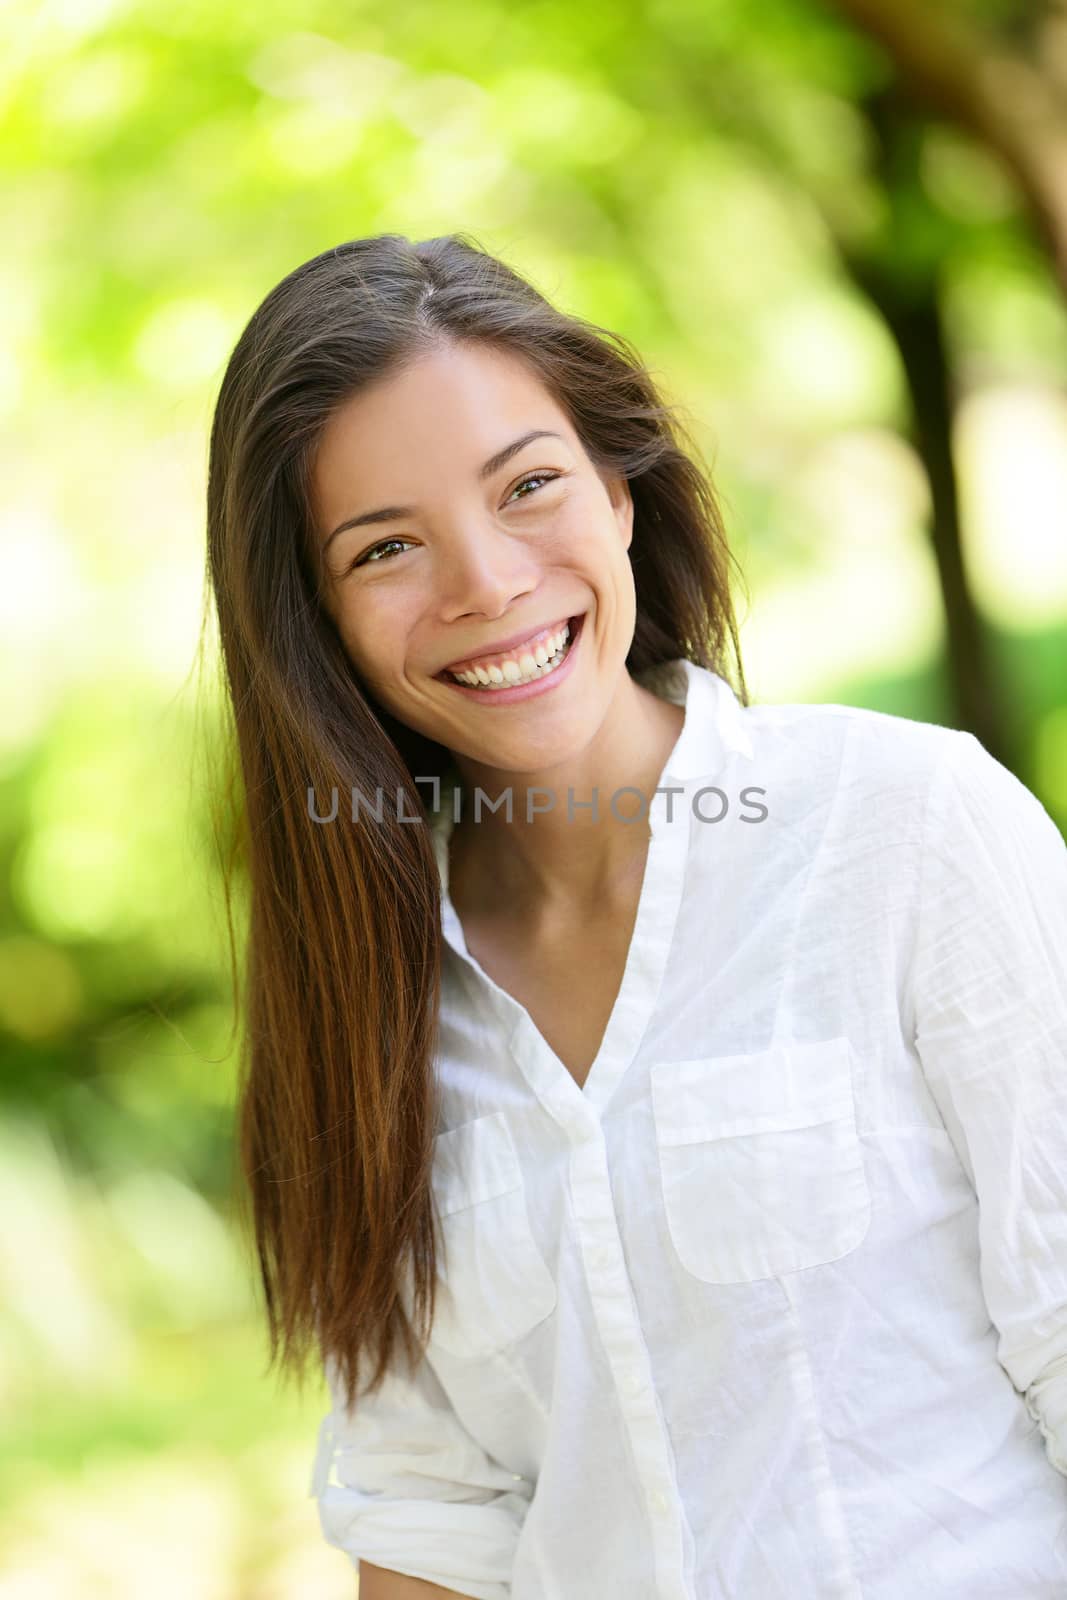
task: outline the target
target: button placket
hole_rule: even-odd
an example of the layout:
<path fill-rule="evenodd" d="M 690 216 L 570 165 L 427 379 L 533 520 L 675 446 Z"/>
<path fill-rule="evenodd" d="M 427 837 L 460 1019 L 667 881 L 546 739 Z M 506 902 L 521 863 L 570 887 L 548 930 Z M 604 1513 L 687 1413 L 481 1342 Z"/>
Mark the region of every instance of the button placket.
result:
<path fill-rule="evenodd" d="M 663 1486 L 673 1483 L 673 1461 L 664 1422 L 651 1378 L 648 1351 L 639 1325 L 614 1208 L 603 1128 L 599 1121 L 590 1136 L 575 1144 L 571 1151 L 570 1174 L 576 1228 L 587 1273 L 591 1303 L 630 1440 L 634 1463 L 646 1497 L 651 1526 L 657 1579 L 656 1600 L 694 1600 L 685 1578 L 683 1528 L 676 1500 Z"/>

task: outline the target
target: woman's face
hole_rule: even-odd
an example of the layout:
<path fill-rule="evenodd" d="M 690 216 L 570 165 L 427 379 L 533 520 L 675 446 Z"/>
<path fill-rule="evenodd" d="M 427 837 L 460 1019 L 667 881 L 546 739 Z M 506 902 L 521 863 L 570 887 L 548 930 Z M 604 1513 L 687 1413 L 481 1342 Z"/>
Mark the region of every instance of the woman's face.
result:
<path fill-rule="evenodd" d="M 604 482 L 586 455 L 569 420 L 538 379 L 519 359 L 481 344 L 449 344 L 421 357 L 404 371 L 381 380 L 338 409 L 328 423 L 313 466 L 312 496 L 325 603 L 351 660 L 371 696 L 399 721 L 481 765 L 504 771 L 543 771 L 580 753 L 597 731 L 619 683 L 636 626 L 635 591 L 629 560 L 633 507 L 625 479 Z M 522 659 L 524 648 L 494 648 L 581 616 L 573 650 L 529 692 L 463 689 L 442 670 L 475 657 Z"/>

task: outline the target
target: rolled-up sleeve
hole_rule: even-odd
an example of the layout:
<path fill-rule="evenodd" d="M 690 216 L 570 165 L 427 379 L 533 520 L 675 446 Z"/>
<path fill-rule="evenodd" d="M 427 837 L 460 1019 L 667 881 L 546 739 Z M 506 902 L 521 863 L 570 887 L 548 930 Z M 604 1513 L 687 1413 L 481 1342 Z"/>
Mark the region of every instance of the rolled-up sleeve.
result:
<path fill-rule="evenodd" d="M 914 963 L 915 1043 L 927 1081 L 977 1197 L 981 1284 L 997 1339 L 997 1356 L 1041 1431 L 1049 1461 L 1067 1476 L 1067 845 L 1037 798 L 970 733 L 950 731 L 930 787 L 924 825 L 920 904 Z"/>
<path fill-rule="evenodd" d="M 359 1559 L 484 1600 L 508 1600 L 517 1542 L 533 1490 L 532 1484 L 491 1458 L 463 1425 L 425 1356 L 412 1377 L 390 1371 L 378 1393 L 358 1396 L 353 1411 L 346 1409 L 335 1369 L 328 1360 L 324 1368 L 334 1405 L 322 1421 L 309 1491 L 316 1499 L 325 1541 L 346 1552 L 358 1569 Z"/>

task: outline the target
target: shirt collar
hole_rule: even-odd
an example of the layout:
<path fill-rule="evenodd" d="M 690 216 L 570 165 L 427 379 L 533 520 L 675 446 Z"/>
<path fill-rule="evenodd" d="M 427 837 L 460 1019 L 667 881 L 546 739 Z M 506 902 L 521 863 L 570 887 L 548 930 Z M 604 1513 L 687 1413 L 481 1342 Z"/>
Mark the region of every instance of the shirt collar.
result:
<path fill-rule="evenodd" d="M 750 734 L 744 723 L 744 709 L 729 683 L 718 674 L 685 658 L 678 658 L 645 669 L 633 676 L 640 685 L 686 709 L 683 727 L 665 764 L 664 776 L 684 782 L 714 778 L 720 771 L 728 755 L 738 753 L 751 760 L 753 752 Z"/>

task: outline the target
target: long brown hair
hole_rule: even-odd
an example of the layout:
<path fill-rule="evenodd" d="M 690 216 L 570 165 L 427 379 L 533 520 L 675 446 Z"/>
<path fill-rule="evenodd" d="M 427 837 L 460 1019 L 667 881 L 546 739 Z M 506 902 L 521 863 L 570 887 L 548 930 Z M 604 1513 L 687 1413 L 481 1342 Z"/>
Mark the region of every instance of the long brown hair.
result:
<path fill-rule="evenodd" d="M 431 1172 L 438 1111 L 434 1074 L 441 954 L 440 887 L 421 779 L 445 773 L 451 753 L 395 721 L 366 691 L 321 603 L 312 549 L 310 475 L 320 436 L 335 407 L 440 341 L 481 341 L 523 359 L 566 411 L 593 465 L 627 479 L 635 507 L 630 555 L 636 590 L 636 627 L 626 664 L 631 674 L 681 656 L 720 673 L 748 705 L 729 584 L 732 565 L 715 493 L 679 420 L 628 340 L 554 307 L 523 277 L 464 233 L 419 241 L 386 234 L 344 242 L 297 267 L 268 294 L 246 325 L 226 365 L 211 428 L 207 499 L 208 581 L 217 617 L 233 760 L 237 857 L 246 874 L 249 921 L 237 1010 L 243 1023 L 237 1148 L 269 1329 L 269 1356 L 303 1379 L 310 1346 L 336 1366 L 352 1404 L 365 1358 L 376 1357 L 368 1389 L 377 1390 L 398 1350 L 417 1363 L 430 1333 L 437 1268 Z M 360 794 L 373 810 L 380 791 L 382 823 L 346 825 L 349 797 Z M 334 787 L 341 799 L 340 826 L 315 824 L 309 790 L 327 810 Z M 408 1269 L 414 1290 L 409 1319 L 402 1291 Z"/>

